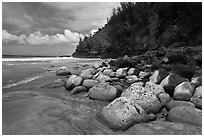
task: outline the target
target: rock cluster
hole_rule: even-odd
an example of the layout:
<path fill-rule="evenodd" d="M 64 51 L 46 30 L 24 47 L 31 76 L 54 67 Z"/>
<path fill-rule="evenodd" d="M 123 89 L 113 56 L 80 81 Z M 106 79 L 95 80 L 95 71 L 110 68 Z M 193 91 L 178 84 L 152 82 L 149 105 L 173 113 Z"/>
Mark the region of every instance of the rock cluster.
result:
<path fill-rule="evenodd" d="M 121 63 L 117 65 L 112 61 L 109 62 L 97 63 L 91 68 L 83 70 L 79 76 L 75 75 L 71 75 L 66 82 L 64 88 L 74 94 L 81 92 L 88 92 L 89 99 L 110 102 L 110 103 L 101 110 L 100 116 L 106 125 L 115 130 L 125 130 L 137 123 L 139 123 L 157 120 L 165 121 L 182 122 L 197 126 L 201 126 L 202 116 L 202 76 L 195 73 L 195 76 L 184 75 L 182 69 L 178 71 L 178 64 L 174 67 L 170 66 L 177 61 L 172 58 L 176 55 L 170 55 L 165 58 L 162 63 L 166 65 L 158 65 L 156 66 L 150 65 L 150 60 L 145 60 L 141 59 L 141 61 L 137 60 L 137 64 L 134 68 L 134 65 L 125 61 L 125 65 Z M 185 65 L 189 61 L 183 60 L 182 65 Z M 188 72 L 184 68 L 185 73 Z"/>

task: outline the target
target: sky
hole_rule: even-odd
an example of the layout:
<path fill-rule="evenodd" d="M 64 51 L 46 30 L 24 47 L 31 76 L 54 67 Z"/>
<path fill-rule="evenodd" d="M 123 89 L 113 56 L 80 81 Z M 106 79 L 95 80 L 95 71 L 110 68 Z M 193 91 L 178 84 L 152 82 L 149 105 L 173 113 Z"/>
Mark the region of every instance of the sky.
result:
<path fill-rule="evenodd" d="M 22 2 L 15 3 L 13 2 L 3 2 L 2 5 L 2 55 L 37 55 L 50 56 L 71 55 L 75 50 L 80 38 L 84 38 L 87 34 L 88 35 L 92 34 L 102 27 L 107 23 L 107 19 L 111 16 L 113 8 L 118 7 L 120 3 L 116 2 L 63 2 L 26 2 L 28 3 Z"/>

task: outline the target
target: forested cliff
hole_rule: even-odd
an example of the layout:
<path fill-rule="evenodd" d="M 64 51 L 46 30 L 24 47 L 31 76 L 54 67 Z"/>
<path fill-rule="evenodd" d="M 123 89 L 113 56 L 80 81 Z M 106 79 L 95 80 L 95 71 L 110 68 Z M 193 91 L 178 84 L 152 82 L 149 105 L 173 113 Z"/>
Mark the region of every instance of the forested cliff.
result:
<path fill-rule="evenodd" d="M 164 3 L 144 2 L 139 2 L 135 3 L 129 2 L 124 2 L 117 8 L 113 9 L 112 16 L 108 19 L 104 27 L 100 28 L 94 35 L 87 37 L 80 41 L 73 56 L 76 57 L 92 57 L 113 58 L 120 57 L 126 55 L 132 56 L 143 53 L 149 50 L 156 50 L 160 48 L 180 48 L 201 46 L 202 42 L 202 2 L 187 2 L 183 3 L 177 2 Z"/>

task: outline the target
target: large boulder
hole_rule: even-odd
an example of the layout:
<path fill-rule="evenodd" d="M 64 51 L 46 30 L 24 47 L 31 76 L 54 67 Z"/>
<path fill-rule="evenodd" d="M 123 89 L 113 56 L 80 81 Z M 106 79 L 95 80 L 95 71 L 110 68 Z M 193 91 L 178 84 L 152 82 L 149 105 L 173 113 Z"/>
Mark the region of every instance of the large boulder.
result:
<path fill-rule="evenodd" d="M 60 67 L 56 72 L 56 75 L 59 76 L 64 76 L 72 74 L 71 73 L 67 67 L 63 66 L 64 67 Z"/>
<path fill-rule="evenodd" d="M 116 99 L 108 105 L 103 108 L 102 113 L 102 117 L 105 122 L 111 129 L 118 130 L 125 130 L 127 129 L 136 123 L 146 122 L 147 120 L 146 112 L 144 111 L 142 107 L 137 104 L 133 104 L 130 100 L 125 97 L 121 97 Z"/>
<path fill-rule="evenodd" d="M 89 90 L 85 87 L 81 86 L 78 86 L 74 88 L 71 92 L 71 94 L 76 94 L 82 92 L 87 92 Z"/>
<path fill-rule="evenodd" d="M 168 73 L 165 69 L 161 68 L 159 70 L 155 70 L 153 74 L 150 78 L 150 81 L 156 84 L 160 84 L 160 83 L 164 78 L 168 76 Z"/>
<path fill-rule="evenodd" d="M 180 106 L 194 107 L 196 106 L 192 103 L 187 101 L 173 100 L 172 98 L 166 105 L 167 110 L 170 110 L 175 107 Z"/>
<path fill-rule="evenodd" d="M 111 101 L 115 99 L 117 96 L 117 89 L 114 87 L 105 82 L 101 82 L 96 84 L 91 88 L 89 89 L 88 94 L 89 98 L 95 100 L 107 101 Z"/>
<path fill-rule="evenodd" d="M 147 88 L 145 88 L 140 84 L 135 83 L 133 84 L 125 90 L 126 91 L 121 94 L 121 97 L 126 97 L 131 99 L 135 104 L 139 104 L 145 111 L 147 114 L 150 113 L 154 113 L 154 114 L 158 113 L 160 109 L 163 106 L 160 103 L 159 98 L 158 100 L 157 95 Z"/>
<path fill-rule="evenodd" d="M 94 78 L 92 77 L 96 74 L 96 70 L 93 68 L 88 68 L 90 69 L 86 69 L 82 71 L 80 77 L 84 79 L 89 79 Z"/>
<path fill-rule="evenodd" d="M 200 86 L 196 88 L 195 91 L 194 95 L 191 97 L 191 101 L 197 108 L 202 109 L 202 86 Z"/>
<path fill-rule="evenodd" d="M 82 86 L 83 86 L 89 89 L 90 88 L 91 88 L 98 82 L 96 80 L 90 79 L 85 79 L 82 84 Z"/>
<path fill-rule="evenodd" d="M 127 73 L 126 74 L 126 69 L 124 68 L 119 68 L 116 72 L 116 77 L 121 78 L 122 78 L 126 77 Z"/>
<path fill-rule="evenodd" d="M 189 101 L 192 96 L 194 92 L 194 85 L 190 82 L 182 82 L 182 83 L 175 87 L 173 98 L 177 100 L 180 100 Z"/>
<path fill-rule="evenodd" d="M 197 126 L 202 126 L 202 110 L 200 110 L 196 108 L 184 106 L 177 106 L 179 107 L 175 107 L 170 110 L 168 114 L 168 120 L 174 122 L 179 122 L 186 123 Z"/>
<path fill-rule="evenodd" d="M 188 79 L 183 78 L 173 73 L 172 73 L 170 74 L 166 77 L 166 78 L 161 81 L 160 85 L 162 85 L 165 91 L 171 95 L 169 96 L 173 96 L 174 90 L 176 86 L 183 82 L 188 81 Z"/>
<path fill-rule="evenodd" d="M 65 84 L 65 88 L 66 90 L 70 90 L 77 86 L 80 86 L 82 83 L 83 79 L 80 77 L 76 75 L 71 75 L 68 80 L 67 80 Z"/>

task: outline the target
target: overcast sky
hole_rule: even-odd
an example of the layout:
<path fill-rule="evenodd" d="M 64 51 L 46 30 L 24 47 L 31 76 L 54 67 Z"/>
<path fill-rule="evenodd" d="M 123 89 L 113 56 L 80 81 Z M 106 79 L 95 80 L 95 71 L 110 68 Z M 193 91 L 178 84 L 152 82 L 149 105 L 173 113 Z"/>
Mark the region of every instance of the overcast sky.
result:
<path fill-rule="evenodd" d="M 86 35 L 95 32 L 99 28 L 104 26 L 108 17 L 110 17 L 112 13 L 112 9 L 119 6 L 119 3 L 100 2 L 90 2 L 92 3 L 84 2 L 85 3 L 79 2 L 73 3 L 69 2 L 65 3 L 58 3 L 54 2 L 44 3 L 34 2 L 24 3 L 20 2 L 16 3 L 3 2 L 2 5 L 2 54 L 5 55 L 10 55 L 14 54 L 21 55 L 65 55 L 73 53 L 80 38 L 82 38 Z"/>

